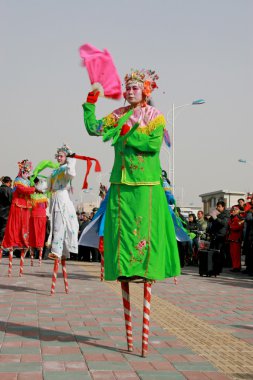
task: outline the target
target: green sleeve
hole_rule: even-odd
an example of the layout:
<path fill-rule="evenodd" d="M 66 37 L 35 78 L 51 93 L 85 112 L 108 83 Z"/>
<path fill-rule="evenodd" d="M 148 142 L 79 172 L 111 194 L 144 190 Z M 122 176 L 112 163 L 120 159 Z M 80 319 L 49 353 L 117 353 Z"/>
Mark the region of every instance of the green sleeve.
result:
<path fill-rule="evenodd" d="M 100 120 L 96 119 L 95 111 L 96 109 L 95 104 L 88 103 L 84 103 L 83 105 L 84 117 L 84 123 L 87 131 L 89 135 L 96 136 L 100 136 L 104 134 L 107 131 L 115 126 L 116 120 L 115 115 L 111 114 L 104 118 Z"/>
<path fill-rule="evenodd" d="M 142 151 L 143 152 L 157 152 L 160 150 L 163 139 L 163 126 L 160 126 L 155 129 L 148 135 L 137 130 L 129 137 L 128 137 L 126 141 L 126 145 L 133 147 L 138 150 Z"/>

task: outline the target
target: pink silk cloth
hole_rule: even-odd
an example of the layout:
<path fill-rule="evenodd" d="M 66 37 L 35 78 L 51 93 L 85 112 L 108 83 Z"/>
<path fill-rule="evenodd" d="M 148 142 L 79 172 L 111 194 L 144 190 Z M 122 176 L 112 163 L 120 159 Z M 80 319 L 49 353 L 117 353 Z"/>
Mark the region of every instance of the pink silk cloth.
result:
<path fill-rule="evenodd" d="M 110 54 L 107 49 L 100 51 L 95 47 L 89 44 L 84 44 L 86 45 L 81 46 L 79 50 L 83 65 L 86 67 L 93 89 L 97 89 L 100 90 L 100 95 L 111 98 L 116 99 L 120 99 L 122 96 L 122 88 L 120 79 L 112 58 Z"/>

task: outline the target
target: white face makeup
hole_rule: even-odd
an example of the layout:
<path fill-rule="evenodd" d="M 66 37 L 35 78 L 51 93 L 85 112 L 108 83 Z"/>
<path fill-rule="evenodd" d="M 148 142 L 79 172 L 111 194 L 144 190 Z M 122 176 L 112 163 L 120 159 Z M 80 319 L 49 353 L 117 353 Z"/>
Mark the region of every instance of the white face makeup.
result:
<path fill-rule="evenodd" d="M 60 151 L 57 156 L 57 162 L 61 165 L 65 164 L 66 160 L 66 155 L 65 153 Z"/>
<path fill-rule="evenodd" d="M 22 174 L 22 178 L 27 179 L 29 177 L 30 173 L 30 172 L 27 171 L 23 171 Z"/>
<path fill-rule="evenodd" d="M 142 102 L 143 98 L 143 95 L 141 86 L 138 82 L 134 81 L 132 82 L 128 82 L 126 86 L 126 100 L 127 100 L 129 104 L 135 106 Z"/>

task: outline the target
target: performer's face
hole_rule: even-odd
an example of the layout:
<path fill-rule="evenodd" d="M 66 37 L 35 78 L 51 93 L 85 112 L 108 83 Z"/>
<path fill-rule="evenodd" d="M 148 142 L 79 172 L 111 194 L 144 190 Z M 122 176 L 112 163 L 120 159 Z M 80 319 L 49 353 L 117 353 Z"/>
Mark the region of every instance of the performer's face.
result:
<path fill-rule="evenodd" d="M 59 152 L 57 156 L 57 162 L 61 165 L 65 164 L 66 160 L 66 154 L 63 152 Z"/>
<path fill-rule="evenodd" d="M 126 100 L 127 100 L 129 104 L 134 106 L 137 105 L 142 102 L 143 98 L 143 95 L 141 86 L 136 82 L 128 82 L 126 86 Z"/>
<path fill-rule="evenodd" d="M 30 175 L 29 171 L 24 170 L 23 172 L 22 170 L 22 178 L 27 179 L 28 179 L 29 175 Z"/>

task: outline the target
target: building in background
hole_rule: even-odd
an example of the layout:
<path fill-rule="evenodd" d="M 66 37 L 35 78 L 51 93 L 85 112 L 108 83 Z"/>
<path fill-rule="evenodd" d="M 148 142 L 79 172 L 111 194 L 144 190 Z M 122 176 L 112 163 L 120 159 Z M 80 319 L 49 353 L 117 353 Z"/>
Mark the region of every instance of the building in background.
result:
<path fill-rule="evenodd" d="M 244 192 L 233 191 L 225 190 L 219 190 L 211 192 L 198 195 L 202 198 L 203 208 L 204 214 L 209 214 L 211 210 L 215 209 L 216 207 L 216 203 L 221 200 L 225 202 L 227 208 L 229 208 L 236 204 L 237 204 L 237 199 L 242 198 L 246 200 L 247 196 L 248 195 Z"/>

